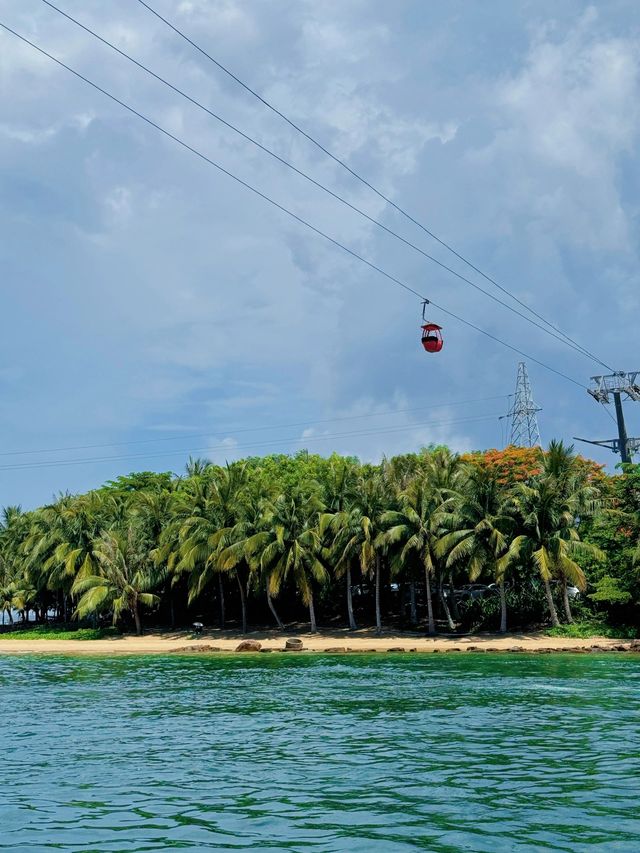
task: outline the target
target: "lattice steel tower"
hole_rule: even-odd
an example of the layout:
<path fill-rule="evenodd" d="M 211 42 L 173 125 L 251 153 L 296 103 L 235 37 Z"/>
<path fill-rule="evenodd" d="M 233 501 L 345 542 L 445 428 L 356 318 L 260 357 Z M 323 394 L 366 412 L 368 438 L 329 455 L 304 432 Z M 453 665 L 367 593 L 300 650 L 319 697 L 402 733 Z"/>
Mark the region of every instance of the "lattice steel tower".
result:
<path fill-rule="evenodd" d="M 511 420 L 510 444 L 515 446 L 528 447 L 540 446 L 541 442 L 537 418 L 537 412 L 542 410 L 534 404 L 526 364 L 520 361 L 518 368 L 515 394 L 513 404 L 508 414 Z"/>

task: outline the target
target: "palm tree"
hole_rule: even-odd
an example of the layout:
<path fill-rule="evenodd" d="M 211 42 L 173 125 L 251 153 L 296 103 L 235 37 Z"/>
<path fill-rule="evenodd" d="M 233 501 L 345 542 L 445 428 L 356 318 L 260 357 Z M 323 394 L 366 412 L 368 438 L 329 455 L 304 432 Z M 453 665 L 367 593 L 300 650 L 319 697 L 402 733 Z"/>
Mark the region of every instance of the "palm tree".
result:
<path fill-rule="evenodd" d="M 247 552 L 247 541 L 260 532 L 264 515 L 263 507 L 264 500 L 255 488 L 248 488 L 240 506 L 240 519 L 229 531 L 225 538 L 225 543 L 219 553 L 219 564 L 222 571 L 234 572 L 239 589 L 241 601 L 242 625 L 242 634 L 247 633 L 248 618 L 247 613 L 247 598 L 252 578 L 252 569 Z M 278 626 L 282 631 L 283 627 L 267 589 L 268 604 Z"/>
<path fill-rule="evenodd" d="M 507 629 L 507 610 L 504 580 L 505 566 L 500 560 L 508 548 L 507 534 L 512 520 L 505 510 L 505 488 L 500 485 L 497 473 L 492 469 L 474 467 L 470 471 L 459 492 L 450 499 L 449 506 L 450 511 L 442 514 L 440 522 L 444 532 L 436 547 L 438 553 L 446 557 L 447 568 L 462 564 L 467 565 L 470 582 L 475 581 L 486 569 L 498 585 L 501 605 L 500 632 L 505 633 Z"/>
<path fill-rule="evenodd" d="M 2 614 L 2 622 L 4 626 L 5 614 L 8 614 L 10 623 L 13 623 L 13 613 L 15 609 L 17 588 L 16 581 L 20 574 L 22 561 L 20 554 L 22 539 L 21 533 L 23 514 L 20 506 L 10 506 L 3 509 L 0 519 L 0 610 Z"/>
<path fill-rule="evenodd" d="M 330 549 L 336 561 L 336 577 L 347 576 L 347 605 L 350 629 L 354 630 L 356 626 L 353 610 L 351 583 L 351 569 L 354 564 L 358 564 L 362 573 L 365 577 L 373 575 L 375 587 L 375 608 L 376 630 L 380 634 L 382 630 L 380 599 L 382 542 L 378 539 L 382 531 L 381 520 L 388 505 L 383 479 L 375 472 L 368 471 L 363 473 L 358 479 L 352 507 L 336 513 L 331 519 L 323 518 L 321 522 L 322 527 L 334 534 Z"/>
<path fill-rule="evenodd" d="M 196 503 L 193 514 L 184 521 L 180 531 L 179 561 L 176 566 L 176 571 L 188 571 L 190 575 L 190 602 L 200 596 L 216 576 L 218 580 L 221 628 L 225 626 L 225 614 L 223 577 L 224 565 L 219 556 L 231 542 L 231 532 L 239 520 L 243 495 L 247 480 L 246 466 L 240 463 L 231 463 L 222 468 L 210 468 L 207 473 L 212 472 L 197 491 Z"/>
<path fill-rule="evenodd" d="M 110 609 L 113 613 L 113 624 L 117 624 L 123 613 L 128 612 L 133 616 L 137 635 L 142 633 L 140 606 L 152 607 L 159 601 L 159 597 L 151 592 L 157 582 L 147 548 L 144 533 L 132 523 L 125 532 L 115 531 L 105 532 L 97 541 L 93 552 L 98 568 L 98 573 L 78 576 L 72 590 L 79 598 L 75 613 L 80 618 Z"/>
<path fill-rule="evenodd" d="M 259 570 L 265 579 L 268 601 L 281 629 L 282 625 L 272 605 L 271 599 L 277 596 L 288 577 L 292 576 L 304 603 L 309 609 L 311 632 L 315 633 L 317 628 L 314 601 L 313 584 L 327 582 L 327 571 L 321 559 L 321 537 L 317 526 L 319 514 L 324 508 L 322 503 L 314 493 L 307 497 L 297 490 L 288 494 L 282 494 L 273 502 L 266 505 L 261 531 L 248 538 L 245 543 L 245 552 L 253 568 Z"/>
<path fill-rule="evenodd" d="M 136 524 L 144 541 L 144 546 L 153 562 L 158 582 L 163 582 L 164 599 L 169 603 L 171 628 L 175 627 L 174 601 L 171 592 L 171 583 L 175 578 L 170 575 L 168 560 L 171 553 L 171 548 L 163 550 L 164 534 L 175 523 L 180 509 L 184 507 L 179 494 L 173 487 L 170 488 L 147 490 L 134 493 L 130 503 L 130 520 Z"/>
<path fill-rule="evenodd" d="M 2 511 L 0 518 L 0 608 L 3 614 L 8 613 L 10 622 L 13 622 L 13 611 L 21 612 L 24 620 L 28 621 L 29 610 L 36 604 L 37 591 L 28 577 L 27 564 L 24 553 L 24 544 L 27 538 L 32 514 L 23 512 L 20 506 L 7 506 Z"/>
<path fill-rule="evenodd" d="M 431 585 L 431 578 L 435 575 L 439 563 L 437 547 L 445 504 L 459 488 L 462 472 L 460 458 L 440 447 L 426 458 L 419 473 L 414 476 L 399 496 L 399 510 L 384 513 L 382 520 L 387 529 L 381 538 L 387 548 L 395 552 L 394 562 L 405 567 L 410 567 L 415 562 L 419 562 L 425 574 L 429 634 L 435 634 L 435 629 Z M 440 597 L 450 630 L 455 628 L 440 581 Z"/>
<path fill-rule="evenodd" d="M 568 486 L 563 490 L 558 490 L 558 482 L 554 476 L 541 475 L 529 484 L 517 484 L 513 498 L 513 509 L 518 527 L 522 532 L 513 539 L 506 554 L 500 561 L 500 570 L 505 570 L 517 561 L 532 564 L 538 572 L 543 584 L 552 627 L 560 625 L 550 585 L 552 578 L 560 578 L 568 580 L 581 590 L 586 589 L 586 579 L 583 571 L 574 558 L 587 557 L 604 559 L 602 551 L 593 545 L 581 541 L 576 525 L 577 511 L 580 506 L 585 506 L 587 499 L 582 486 L 575 491 Z M 565 605 L 567 619 L 572 621 L 567 595 Z"/>
<path fill-rule="evenodd" d="M 25 543 L 29 576 L 35 584 L 62 593 L 64 620 L 67 621 L 67 600 L 76 578 L 95 574 L 97 566 L 93 552 L 94 543 L 102 531 L 116 522 L 125 520 L 128 497 L 116 492 L 112 493 L 91 492 L 81 496 L 62 495 L 57 501 L 38 510 L 33 515 L 30 533 Z"/>
<path fill-rule="evenodd" d="M 587 474 L 579 459 L 575 454 L 573 445 L 566 446 L 563 442 L 552 440 L 543 460 L 543 476 L 550 478 L 558 500 L 563 505 L 568 517 L 573 516 L 574 525 L 577 529 L 581 521 L 594 515 L 603 506 L 599 489 L 588 482 Z M 580 583 L 575 584 L 583 591 L 587 583 L 583 576 L 578 576 L 572 568 L 568 573 L 564 571 L 565 563 L 559 563 L 557 569 L 562 591 L 562 599 L 567 623 L 573 622 L 568 593 L 568 582 L 576 582 L 574 577 L 579 577 Z"/>

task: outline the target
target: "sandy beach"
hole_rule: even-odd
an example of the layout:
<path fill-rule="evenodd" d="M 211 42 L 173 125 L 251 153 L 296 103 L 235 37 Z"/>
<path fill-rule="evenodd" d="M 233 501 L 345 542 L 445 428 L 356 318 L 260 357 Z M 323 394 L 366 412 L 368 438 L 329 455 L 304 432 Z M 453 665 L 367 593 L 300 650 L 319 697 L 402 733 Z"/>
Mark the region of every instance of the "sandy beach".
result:
<path fill-rule="evenodd" d="M 302 632 L 252 632 L 244 636 L 236 632 L 208 631 L 196 637 L 189 632 L 148 633 L 142 636 L 129 635 L 97 640 L 0 639 L 0 654 L 60 653 L 79 654 L 108 654 L 225 653 L 234 652 L 240 643 L 246 640 L 256 640 L 264 651 L 284 651 L 287 638 L 297 637 L 303 641 L 303 652 L 386 652 L 401 651 L 422 653 L 466 651 L 471 652 L 510 652 L 615 651 L 640 650 L 637 642 L 595 637 L 587 639 L 555 638 L 536 633 L 450 637 L 427 638 L 423 635 L 406 633 L 384 633 L 380 636 L 368 629 L 352 632 L 344 630 L 322 631 L 314 635 Z"/>

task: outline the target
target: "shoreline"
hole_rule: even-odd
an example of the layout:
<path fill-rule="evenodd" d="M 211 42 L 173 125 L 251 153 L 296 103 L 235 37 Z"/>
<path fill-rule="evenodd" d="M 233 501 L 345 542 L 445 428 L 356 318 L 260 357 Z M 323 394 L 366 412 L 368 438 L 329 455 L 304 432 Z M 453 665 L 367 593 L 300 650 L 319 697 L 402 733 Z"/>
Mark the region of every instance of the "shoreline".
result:
<path fill-rule="evenodd" d="M 430 638 L 422 634 L 393 632 L 376 635 L 375 631 L 365 629 L 352 632 L 345 630 L 321 631 L 314 635 L 302 632 L 255 631 L 243 635 L 238 632 L 214 630 L 195 636 L 190 631 L 154 632 L 140 636 L 128 635 L 96 640 L 64 639 L 0 639 L 0 655 L 21 654 L 50 654 L 67 653 L 76 655 L 138 655 L 234 653 L 241 642 L 257 641 L 261 648 L 243 652 L 247 654 L 255 654 L 261 651 L 284 652 L 286 639 L 296 637 L 302 640 L 303 651 L 286 653 L 354 653 L 399 652 L 425 653 L 444 652 L 546 653 L 561 652 L 640 652 L 640 641 L 594 637 L 587 639 L 549 637 L 539 633 L 523 633 L 451 637 L 441 636 Z"/>

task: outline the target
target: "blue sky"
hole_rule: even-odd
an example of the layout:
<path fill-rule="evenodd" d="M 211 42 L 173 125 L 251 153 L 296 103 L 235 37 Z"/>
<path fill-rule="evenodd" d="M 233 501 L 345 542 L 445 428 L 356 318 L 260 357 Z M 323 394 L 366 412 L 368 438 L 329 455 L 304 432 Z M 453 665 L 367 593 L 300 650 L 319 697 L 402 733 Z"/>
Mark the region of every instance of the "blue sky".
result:
<path fill-rule="evenodd" d="M 0 457 L 0 504 L 38 505 L 60 491 L 81 491 L 133 469 L 181 470 L 190 451 L 220 461 L 252 453 L 299 450 L 348 452 L 373 460 L 434 441 L 462 450 L 502 444 L 502 414 L 515 381 L 518 355 L 434 311 L 445 328 L 446 348 L 437 356 L 424 355 L 418 343 L 419 302 L 293 222 L 4 32 L 0 34 L 0 261 L 3 323 L 0 339 L 0 440 L 5 456 Z M 638 369 L 640 137 L 640 20 L 634 0 L 589 5 L 581 2 L 450 2 L 154 0 L 155 7 L 445 240 L 616 369 Z M 221 164 L 432 299 L 584 383 L 600 368 L 473 290 L 304 182 L 49 9 L 39 0 L 0 0 L 0 18 Z M 133 0 L 59 0 L 60 6 L 220 114 L 464 275 L 468 270 L 252 99 Z M 615 425 L 586 392 L 529 361 L 543 438 L 614 437 Z M 628 432 L 640 436 L 640 405 L 627 404 Z M 594 459 L 615 464 L 612 454 L 594 449 Z"/>

